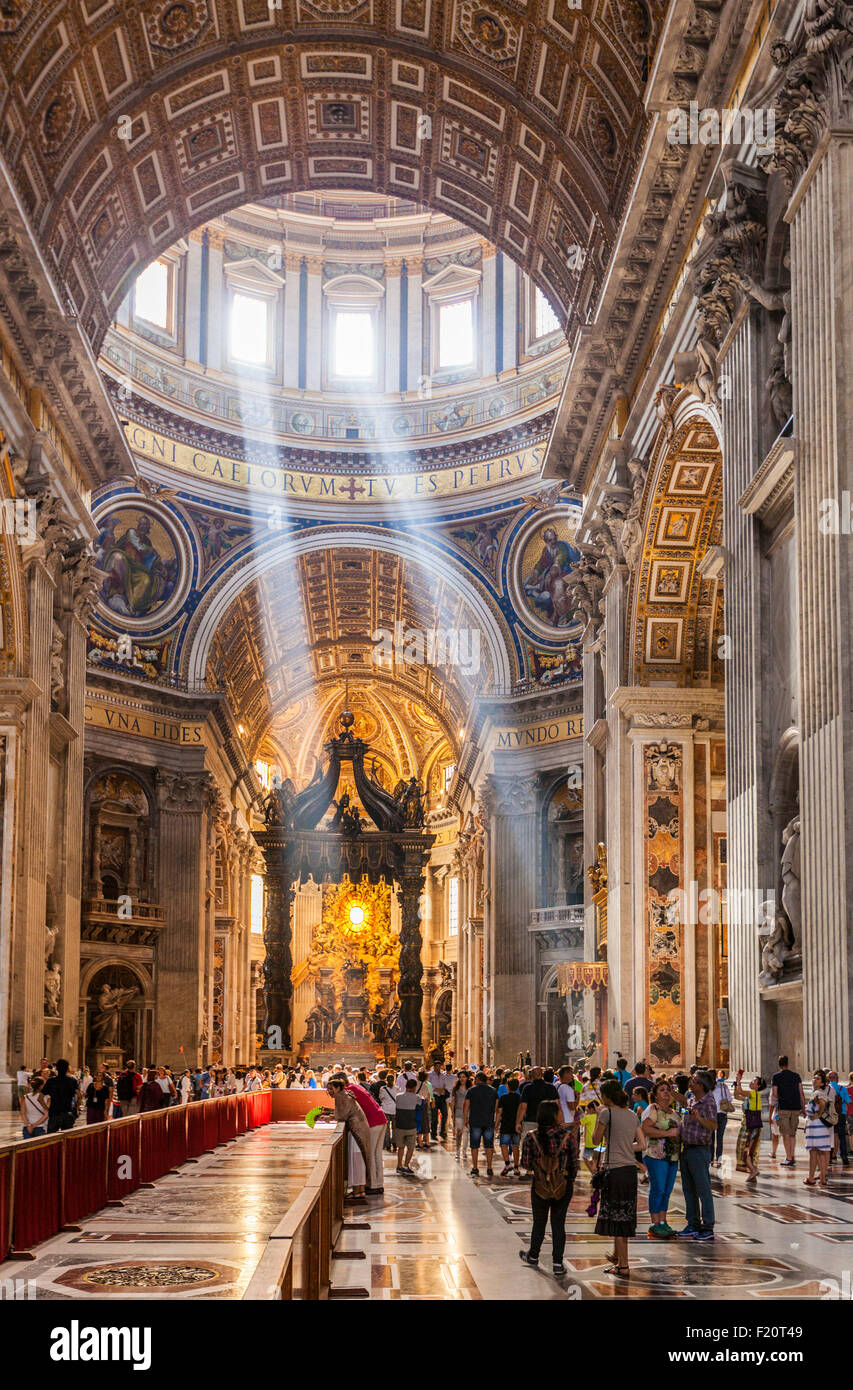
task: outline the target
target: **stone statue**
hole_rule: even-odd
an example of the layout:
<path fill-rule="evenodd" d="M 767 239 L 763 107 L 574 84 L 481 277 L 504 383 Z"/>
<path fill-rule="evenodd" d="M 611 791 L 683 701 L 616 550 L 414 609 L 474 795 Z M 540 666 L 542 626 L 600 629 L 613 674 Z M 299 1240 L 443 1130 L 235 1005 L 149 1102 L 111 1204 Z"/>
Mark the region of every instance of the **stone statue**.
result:
<path fill-rule="evenodd" d="M 51 700 L 54 705 L 59 705 L 63 695 L 65 682 L 64 667 L 64 639 L 62 631 L 58 623 L 54 620 L 52 630 L 52 636 L 50 652 L 50 688 Z"/>
<path fill-rule="evenodd" d="M 781 863 L 782 887 L 782 905 L 791 929 L 792 945 L 795 950 L 800 951 L 801 925 L 801 878 L 800 855 L 800 819 L 798 813 L 786 826 L 782 833 L 782 841 L 783 849 Z"/>
<path fill-rule="evenodd" d="M 46 924 L 45 929 L 45 969 L 49 967 L 58 935 L 59 935 L 59 925 Z"/>
<path fill-rule="evenodd" d="M 46 970 L 44 978 L 44 1012 L 47 1017 L 58 1017 L 61 988 L 61 972 L 59 964 L 55 964 Z"/>
<path fill-rule="evenodd" d="M 283 783 L 277 773 L 273 778 L 272 787 L 263 804 L 264 821 L 268 826 L 292 829 L 293 812 L 296 795 L 295 787 L 290 778 L 285 779 Z"/>
<path fill-rule="evenodd" d="M 385 1028 L 386 1036 L 388 1041 L 394 1043 L 399 1042 L 402 1031 L 402 1025 L 400 1017 L 400 1009 L 399 1002 L 395 1001 L 387 1016 Z"/>
<path fill-rule="evenodd" d="M 623 524 L 621 535 L 621 548 L 627 565 L 632 572 L 639 562 L 643 541 L 642 518 L 642 502 L 648 468 L 647 460 L 635 457 L 628 461 L 627 467 L 630 475 L 632 496 L 630 505 Z"/>
<path fill-rule="evenodd" d="M 134 987 L 124 988 L 110 985 L 106 982 L 102 985 L 97 1002 L 98 1011 L 93 1020 L 96 1047 L 117 1046 L 120 1014 L 125 1004 L 138 993 Z"/>
<path fill-rule="evenodd" d="M 758 978 L 760 986 L 765 987 L 778 983 L 783 971 L 785 962 L 792 953 L 790 927 L 784 915 L 781 913 L 776 916 L 774 926 L 762 949 L 761 958 L 762 968 Z"/>

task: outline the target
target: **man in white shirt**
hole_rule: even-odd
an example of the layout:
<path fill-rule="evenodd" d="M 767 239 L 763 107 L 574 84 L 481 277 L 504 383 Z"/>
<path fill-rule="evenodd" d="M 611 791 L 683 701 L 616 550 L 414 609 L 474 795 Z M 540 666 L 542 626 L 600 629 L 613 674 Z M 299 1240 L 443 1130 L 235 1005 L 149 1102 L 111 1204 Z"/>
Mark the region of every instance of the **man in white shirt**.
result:
<path fill-rule="evenodd" d="M 574 1124 L 576 1119 L 578 1094 L 574 1084 L 574 1072 L 572 1066 L 565 1066 L 560 1069 L 557 1087 L 558 1097 L 561 1109 L 563 1124 L 568 1125 Z"/>
<path fill-rule="evenodd" d="M 427 1075 L 427 1080 L 432 1087 L 434 1104 L 431 1115 L 431 1138 L 433 1142 L 437 1141 L 438 1136 L 439 1118 L 441 1124 L 440 1141 L 445 1144 L 447 1137 L 447 1123 L 448 1101 L 455 1078 L 452 1073 L 445 1071 L 436 1064 Z"/>
<path fill-rule="evenodd" d="M 403 1068 L 397 1077 L 394 1090 L 398 1093 L 402 1093 L 406 1091 L 406 1084 L 408 1080 L 417 1081 L 417 1074 L 408 1063 L 404 1063 Z"/>

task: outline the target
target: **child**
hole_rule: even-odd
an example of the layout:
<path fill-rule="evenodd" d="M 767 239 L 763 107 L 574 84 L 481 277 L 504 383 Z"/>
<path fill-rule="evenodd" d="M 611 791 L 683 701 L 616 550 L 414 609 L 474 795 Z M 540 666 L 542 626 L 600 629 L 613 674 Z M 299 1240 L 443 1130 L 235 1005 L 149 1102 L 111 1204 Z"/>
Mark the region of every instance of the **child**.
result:
<path fill-rule="evenodd" d="M 582 1108 L 579 1121 L 581 1131 L 583 1138 L 583 1162 L 590 1174 L 596 1171 L 598 1164 L 598 1155 L 600 1151 L 593 1146 L 593 1134 L 595 1129 L 597 1117 L 597 1109 L 594 1103 L 590 1102 Z"/>

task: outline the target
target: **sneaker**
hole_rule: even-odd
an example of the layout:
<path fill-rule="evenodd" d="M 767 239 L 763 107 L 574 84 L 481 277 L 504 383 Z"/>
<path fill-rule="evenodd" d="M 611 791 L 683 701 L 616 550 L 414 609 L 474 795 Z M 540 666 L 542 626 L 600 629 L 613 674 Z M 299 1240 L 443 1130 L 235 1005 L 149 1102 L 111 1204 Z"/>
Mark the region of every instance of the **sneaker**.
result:
<path fill-rule="evenodd" d="M 706 1229 L 699 1232 L 694 1236 L 694 1240 L 698 1242 L 705 1242 L 714 1241 L 715 1237 L 713 1229 Z"/>
<path fill-rule="evenodd" d="M 647 1237 L 654 1240 L 661 1239 L 668 1239 L 665 1229 L 662 1224 L 656 1224 L 648 1227 Z"/>
<path fill-rule="evenodd" d="M 683 1239 L 694 1239 L 699 1233 L 697 1229 L 689 1226 L 676 1233 L 677 1237 Z"/>
<path fill-rule="evenodd" d="M 512 1172 L 511 1165 L 507 1164 L 502 1170 L 500 1176 L 505 1177 L 509 1176 Z"/>
<path fill-rule="evenodd" d="M 415 1170 L 409 1166 L 404 1166 L 401 1171 L 408 1176 L 415 1176 Z"/>
<path fill-rule="evenodd" d="M 521 1261 L 531 1267 L 538 1268 L 538 1258 L 532 1258 L 528 1251 L 521 1250 L 523 1251 L 519 1251 L 519 1257 Z"/>
<path fill-rule="evenodd" d="M 517 1178 L 521 1178 L 522 1176 L 521 1170 L 518 1168 L 514 1168 L 512 1171 L 513 1176 Z"/>
<path fill-rule="evenodd" d="M 670 1226 L 667 1221 L 661 1225 L 660 1229 L 663 1235 L 667 1239 L 672 1239 L 677 1238 L 678 1234 L 675 1229 Z"/>
<path fill-rule="evenodd" d="M 566 1273 L 566 1269 L 564 1264 L 561 1262 L 553 1264 L 553 1273 L 554 1277 L 563 1277 Z"/>

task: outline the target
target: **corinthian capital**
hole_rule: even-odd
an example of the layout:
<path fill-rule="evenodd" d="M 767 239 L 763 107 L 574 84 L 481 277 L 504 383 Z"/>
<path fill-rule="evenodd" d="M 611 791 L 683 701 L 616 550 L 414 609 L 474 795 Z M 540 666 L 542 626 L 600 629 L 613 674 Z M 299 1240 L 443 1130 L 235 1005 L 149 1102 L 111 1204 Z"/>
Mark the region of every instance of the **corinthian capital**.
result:
<path fill-rule="evenodd" d="M 492 776 L 488 778 L 480 795 L 480 799 L 485 805 L 490 816 L 505 816 L 532 814 L 537 810 L 539 800 L 537 775 L 529 777 L 520 777 L 508 778 Z"/>
<path fill-rule="evenodd" d="M 208 808 L 210 792 L 217 790 L 212 787 L 211 775 L 207 772 L 190 774 L 168 772 L 159 770 L 156 775 L 158 802 L 161 810 L 176 813 L 192 813 L 199 814 Z"/>

